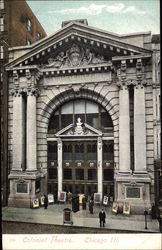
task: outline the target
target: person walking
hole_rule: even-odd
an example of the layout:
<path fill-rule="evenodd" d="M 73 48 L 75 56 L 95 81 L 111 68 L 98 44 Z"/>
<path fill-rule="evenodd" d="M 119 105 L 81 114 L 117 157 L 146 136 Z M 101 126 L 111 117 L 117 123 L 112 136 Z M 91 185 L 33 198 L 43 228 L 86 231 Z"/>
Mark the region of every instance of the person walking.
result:
<path fill-rule="evenodd" d="M 94 203 L 92 199 L 90 199 L 89 204 L 89 210 L 92 215 L 93 213 L 93 209 Z"/>
<path fill-rule="evenodd" d="M 47 195 L 44 195 L 44 209 L 47 209 L 48 205 L 48 199 Z"/>
<path fill-rule="evenodd" d="M 68 203 L 71 204 L 72 196 L 72 194 L 69 190 L 67 194 Z"/>
<path fill-rule="evenodd" d="M 103 209 L 99 212 L 100 228 L 101 227 L 103 226 L 104 227 L 106 216 L 106 215 Z"/>
<path fill-rule="evenodd" d="M 82 209 L 85 210 L 86 210 L 86 199 L 85 195 L 83 195 L 82 200 Z"/>

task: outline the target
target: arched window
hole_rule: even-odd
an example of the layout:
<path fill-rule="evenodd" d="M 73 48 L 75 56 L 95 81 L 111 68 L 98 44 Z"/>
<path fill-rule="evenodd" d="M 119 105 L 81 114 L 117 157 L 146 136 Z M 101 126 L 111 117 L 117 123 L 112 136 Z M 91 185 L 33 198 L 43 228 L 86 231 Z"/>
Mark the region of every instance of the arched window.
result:
<path fill-rule="evenodd" d="M 49 133 L 55 133 L 60 130 L 71 124 L 77 125 L 76 124 L 77 120 L 80 116 L 81 122 L 86 123 L 91 126 L 104 132 L 105 133 L 112 132 L 113 128 L 113 124 L 110 116 L 104 108 L 100 105 L 94 102 L 88 100 L 82 99 L 77 99 L 79 100 L 74 100 L 66 103 L 53 113 L 50 119 L 48 130 Z"/>

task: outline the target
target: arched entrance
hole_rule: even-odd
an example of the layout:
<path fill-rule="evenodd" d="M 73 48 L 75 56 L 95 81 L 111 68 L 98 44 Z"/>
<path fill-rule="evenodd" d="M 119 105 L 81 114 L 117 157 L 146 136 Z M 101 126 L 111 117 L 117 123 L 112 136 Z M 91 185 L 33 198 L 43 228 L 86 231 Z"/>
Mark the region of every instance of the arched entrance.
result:
<path fill-rule="evenodd" d="M 114 192 L 114 152 L 113 129 L 112 121 L 110 116 L 102 106 L 92 101 L 85 99 L 75 99 L 64 104 L 54 111 L 49 121 L 48 132 L 48 192 L 57 196 L 60 178 L 58 176 L 58 167 L 59 163 L 58 154 L 58 137 L 62 142 L 62 159 L 61 157 L 62 190 L 67 192 L 69 190 L 73 193 L 84 193 L 87 197 L 99 191 L 99 179 L 100 177 L 102 188 L 102 195 L 109 195 L 113 196 Z M 78 124 L 78 117 L 81 124 L 82 131 L 75 133 L 76 128 L 77 130 L 76 124 Z M 99 156 L 98 144 L 99 138 L 102 138 L 101 148 L 101 152 Z"/>

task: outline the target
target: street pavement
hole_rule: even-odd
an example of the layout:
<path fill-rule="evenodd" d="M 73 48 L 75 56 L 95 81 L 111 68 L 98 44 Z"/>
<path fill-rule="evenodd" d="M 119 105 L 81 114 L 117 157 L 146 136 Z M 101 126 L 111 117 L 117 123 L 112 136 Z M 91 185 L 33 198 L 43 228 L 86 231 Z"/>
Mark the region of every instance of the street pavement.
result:
<path fill-rule="evenodd" d="M 147 229 L 145 229 L 145 219 L 144 215 L 131 215 L 127 216 L 120 214 L 115 215 L 111 211 L 111 207 L 99 206 L 95 205 L 94 208 L 94 213 L 90 214 L 88 207 L 84 211 L 81 206 L 79 211 L 75 213 L 71 211 L 71 221 L 74 223 L 70 226 L 79 227 L 98 228 L 100 227 L 98 215 L 101 208 L 104 208 L 106 215 L 106 220 L 105 229 L 127 230 L 131 231 L 152 233 L 159 233 L 159 225 L 158 220 L 152 219 L 150 215 L 147 216 Z M 44 209 L 44 207 L 34 208 L 36 209 L 27 208 L 2 207 L 2 221 L 34 223 L 54 225 L 64 225 L 63 212 L 64 208 L 71 208 L 71 204 L 49 204 L 48 209 Z"/>

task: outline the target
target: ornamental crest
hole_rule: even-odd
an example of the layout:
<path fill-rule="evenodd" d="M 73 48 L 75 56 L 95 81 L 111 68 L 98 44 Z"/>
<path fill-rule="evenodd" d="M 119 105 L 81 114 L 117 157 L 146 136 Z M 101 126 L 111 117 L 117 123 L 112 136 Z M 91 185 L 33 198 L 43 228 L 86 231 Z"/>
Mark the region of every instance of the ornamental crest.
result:
<path fill-rule="evenodd" d="M 71 66 L 79 66 L 84 54 L 84 53 L 83 49 L 81 49 L 75 44 L 73 44 L 71 48 L 67 51 L 67 56 L 70 62 Z"/>

